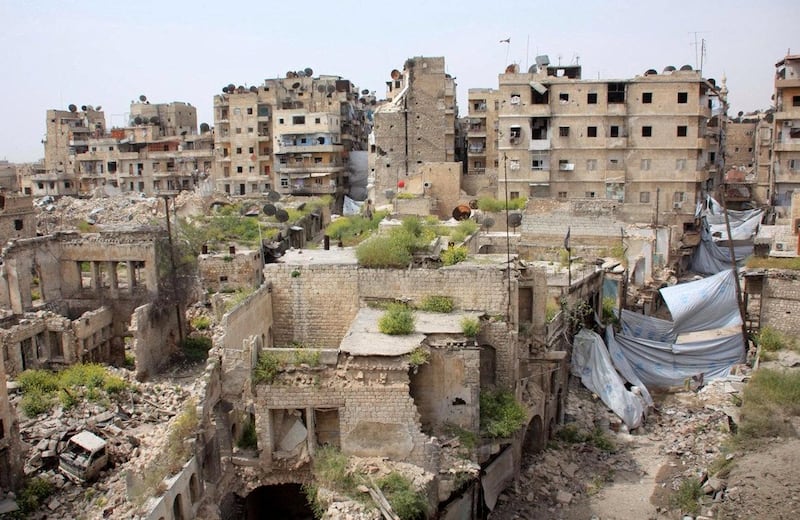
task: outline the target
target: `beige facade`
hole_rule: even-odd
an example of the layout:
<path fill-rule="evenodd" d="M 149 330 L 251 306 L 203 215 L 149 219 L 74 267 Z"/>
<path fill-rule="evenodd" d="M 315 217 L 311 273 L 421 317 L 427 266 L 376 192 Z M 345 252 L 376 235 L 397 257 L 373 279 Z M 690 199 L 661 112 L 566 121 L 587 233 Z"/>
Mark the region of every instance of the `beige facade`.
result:
<path fill-rule="evenodd" d="M 754 200 L 761 204 L 771 204 L 773 188 L 771 184 L 771 161 L 773 142 L 773 125 L 770 118 L 762 117 L 756 125 L 754 142 L 755 148 L 754 158 L 755 162 L 754 168 L 756 180 L 756 184 L 754 187 Z"/>
<path fill-rule="evenodd" d="M 415 172 L 418 167 L 426 162 L 451 162 L 455 160 L 455 145 L 456 109 L 455 81 L 445 70 L 445 61 L 443 57 L 415 57 L 407 60 L 402 71 L 392 70 L 391 80 L 387 82 L 387 101 L 376 110 L 374 131 L 371 140 L 371 161 L 373 165 L 373 199 L 380 203 L 387 201 L 387 191 L 396 191 L 399 182 Z"/>
<path fill-rule="evenodd" d="M 603 198 L 629 203 L 658 205 L 662 219 L 671 215 L 691 216 L 702 190 L 711 188 L 722 162 L 719 150 L 719 130 L 714 108 L 719 91 L 697 71 L 686 65 L 679 70 L 669 67 L 661 74 L 649 69 L 645 75 L 623 80 L 582 80 L 580 66 L 549 66 L 546 57 L 524 74 L 514 67 L 499 77 L 499 190 L 501 197 L 507 184 L 510 196 L 552 197 L 564 200 L 575 198 Z"/>
<path fill-rule="evenodd" d="M 18 173 L 17 165 L 4 160 L 0 160 L 0 190 L 4 190 L 8 192 L 14 192 L 19 190 Z"/>
<path fill-rule="evenodd" d="M 0 243 L 6 244 L 9 240 L 32 237 L 36 235 L 36 218 L 31 197 L 26 195 L 20 195 L 0 192 Z"/>
<path fill-rule="evenodd" d="M 0 347 L 0 488 L 5 490 L 16 489 L 22 482 L 22 471 L 21 448 L 19 441 L 19 428 L 15 410 L 10 404 L 7 390 L 4 352 Z"/>
<path fill-rule="evenodd" d="M 800 189 L 800 55 L 788 55 L 776 64 L 775 89 L 774 99 L 775 107 L 773 133 L 772 181 L 773 187 L 773 205 L 786 209 L 790 206 L 792 193 Z"/>
<path fill-rule="evenodd" d="M 313 71 L 308 70 L 290 73 L 284 78 L 268 79 L 260 86 L 247 88 L 228 85 L 214 100 L 216 158 L 215 187 L 219 191 L 234 195 L 252 195 L 272 191 L 295 195 L 343 195 L 346 191 L 350 168 L 349 151 L 365 150 L 369 126 L 365 110 L 372 97 L 359 91 L 350 81 L 337 76 L 312 77 Z"/>
<path fill-rule="evenodd" d="M 467 139 L 466 149 L 467 157 L 466 175 L 462 182 L 463 187 L 468 194 L 477 195 L 484 189 L 491 190 L 489 194 L 494 195 L 497 191 L 497 175 L 499 163 L 497 148 L 499 140 L 499 130 L 498 113 L 500 105 L 499 91 L 495 89 L 478 88 L 468 90 L 468 115 L 466 127 Z"/>
<path fill-rule="evenodd" d="M 76 177 L 79 172 L 75 158 L 77 154 L 83 153 L 89 150 L 89 139 L 101 137 L 105 134 L 106 129 L 104 112 L 85 105 L 79 110 L 75 105 L 70 105 L 70 110 L 60 110 L 52 109 L 47 111 L 45 147 L 45 173 L 33 176 L 34 184 L 42 183 L 42 191 L 36 194 L 65 195 L 77 194 L 77 189 Z"/>
<path fill-rule="evenodd" d="M 181 102 L 163 104 L 131 103 L 131 125 L 106 132 L 103 112 L 88 109 L 84 112 L 48 111 L 47 138 L 45 144 L 45 171 L 31 175 L 30 182 L 33 196 L 87 194 L 98 188 L 112 187 L 124 192 L 137 192 L 152 196 L 160 193 L 192 188 L 205 177 L 210 177 L 213 166 L 213 134 L 208 130 L 198 135 L 196 108 Z"/>

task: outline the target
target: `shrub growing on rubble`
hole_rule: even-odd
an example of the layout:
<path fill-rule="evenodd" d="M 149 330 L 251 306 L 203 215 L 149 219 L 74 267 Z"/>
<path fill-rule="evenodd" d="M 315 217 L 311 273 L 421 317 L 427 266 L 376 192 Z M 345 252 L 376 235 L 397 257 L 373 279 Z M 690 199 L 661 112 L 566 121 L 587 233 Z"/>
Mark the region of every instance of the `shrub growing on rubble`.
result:
<path fill-rule="evenodd" d="M 380 332 L 390 335 L 407 335 L 413 333 L 415 320 L 412 310 L 404 304 L 395 303 L 390 305 L 384 314 L 379 318 L 378 327 Z"/>
<path fill-rule="evenodd" d="M 466 247 L 460 246 L 452 247 L 443 250 L 440 254 L 440 258 L 444 266 L 449 266 L 454 265 L 463 261 L 467 259 L 468 251 Z"/>
<path fill-rule="evenodd" d="M 385 495 L 393 510 L 402 520 L 417 520 L 427 518 L 428 508 L 428 504 L 425 496 L 422 492 L 415 490 L 411 480 L 397 472 L 392 472 L 376 482 L 378 486 Z"/>
<path fill-rule="evenodd" d="M 478 334 L 480 330 L 480 323 L 478 319 L 468 317 L 464 317 L 460 323 L 461 328 L 464 335 L 469 338 L 475 338 Z"/>
<path fill-rule="evenodd" d="M 481 430 L 484 435 L 494 438 L 503 438 L 510 437 L 525 424 L 526 413 L 522 404 L 518 402 L 510 391 L 482 391 L 480 395 L 480 420 Z"/>
<path fill-rule="evenodd" d="M 436 295 L 430 295 L 423 298 L 421 303 L 418 308 L 423 311 L 441 313 L 450 313 L 454 307 L 454 303 L 452 298 L 448 296 Z"/>
<path fill-rule="evenodd" d="M 266 352 L 259 355 L 257 363 L 253 370 L 253 379 L 256 384 L 271 384 L 283 367 L 283 363 L 276 355 Z"/>

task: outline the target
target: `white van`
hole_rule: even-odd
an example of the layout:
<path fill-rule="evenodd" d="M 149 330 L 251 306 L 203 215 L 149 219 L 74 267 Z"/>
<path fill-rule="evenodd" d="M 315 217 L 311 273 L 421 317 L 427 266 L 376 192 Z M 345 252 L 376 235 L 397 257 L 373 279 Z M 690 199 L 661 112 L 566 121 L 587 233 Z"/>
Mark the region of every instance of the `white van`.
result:
<path fill-rule="evenodd" d="M 107 466 L 109 457 L 106 448 L 107 442 L 100 437 L 88 431 L 83 431 L 70 438 L 65 449 L 59 456 L 59 470 L 71 479 L 81 482 L 86 482 L 93 479 Z"/>

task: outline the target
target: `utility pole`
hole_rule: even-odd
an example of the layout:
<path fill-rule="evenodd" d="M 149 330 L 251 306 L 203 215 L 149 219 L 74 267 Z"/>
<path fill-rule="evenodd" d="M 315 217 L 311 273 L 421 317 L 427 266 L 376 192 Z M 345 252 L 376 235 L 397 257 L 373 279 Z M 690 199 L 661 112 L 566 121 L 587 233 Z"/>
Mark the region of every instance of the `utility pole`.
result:
<path fill-rule="evenodd" d="M 726 199 L 726 185 L 722 184 L 721 196 L 725 219 L 726 228 L 728 239 L 729 252 L 733 271 L 735 279 L 735 286 L 737 302 L 742 323 L 742 331 L 744 343 L 745 356 L 748 348 L 748 338 L 746 320 L 746 311 L 744 307 L 744 302 L 740 285 L 738 267 L 736 261 L 732 235 Z"/>

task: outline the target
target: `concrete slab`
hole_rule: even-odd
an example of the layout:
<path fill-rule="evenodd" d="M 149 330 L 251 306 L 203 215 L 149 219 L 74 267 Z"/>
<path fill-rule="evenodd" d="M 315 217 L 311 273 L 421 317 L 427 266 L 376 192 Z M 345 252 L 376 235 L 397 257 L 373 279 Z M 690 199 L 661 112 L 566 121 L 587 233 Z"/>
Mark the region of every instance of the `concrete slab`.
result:
<path fill-rule="evenodd" d="M 351 355 L 366 356 L 370 355 L 381 356 L 401 356 L 409 353 L 419 346 L 425 338 L 425 334 L 461 334 L 461 320 L 466 317 L 478 319 L 483 313 L 467 312 L 456 312 L 445 314 L 439 313 L 415 312 L 415 332 L 409 335 L 393 336 L 381 333 L 378 329 L 378 321 L 384 310 L 365 308 L 360 310 L 342 341 L 340 345 L 340 350 Z"/>

